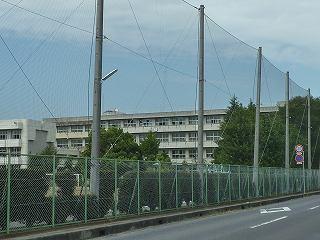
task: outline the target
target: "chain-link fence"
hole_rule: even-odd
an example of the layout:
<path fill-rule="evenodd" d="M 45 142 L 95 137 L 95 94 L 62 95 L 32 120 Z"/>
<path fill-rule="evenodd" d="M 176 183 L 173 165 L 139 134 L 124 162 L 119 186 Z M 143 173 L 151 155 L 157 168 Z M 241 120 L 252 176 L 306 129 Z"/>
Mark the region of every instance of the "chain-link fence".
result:
<path fill-rule="evenodd" d="M 56 156 L 15 156 L 1 155 L 0 178 L 0 230 L 2 234 L 42 227 L 54 227 L 58 225 L 70 224 L 78 222 L 85 223 L 89 221 L 100 219 L 114 219 L 129 216 L 173 210 L 182 208 L 186 209 L 201 206 L 220 204 L 237 201 L 246 201 L 250 199 L 271 197 L 319 190 L 320 182 L 320 170 L 305 170 L 298 168 L 288 170 L 280 168 L 259 168 L 255 170 L 254 167 L 207 164 L 208 165 L 188 164 L 178 165 L 171 163 L 124 160 L 114 160 L 100 159 L 99 196 L 94 196 L 90 190 L 90 158 L 76 158 Z M 253 174 L 258 173 L 258 184 L 253 183 Z M 258 192 L 254 186 L 259 186 Z"/>

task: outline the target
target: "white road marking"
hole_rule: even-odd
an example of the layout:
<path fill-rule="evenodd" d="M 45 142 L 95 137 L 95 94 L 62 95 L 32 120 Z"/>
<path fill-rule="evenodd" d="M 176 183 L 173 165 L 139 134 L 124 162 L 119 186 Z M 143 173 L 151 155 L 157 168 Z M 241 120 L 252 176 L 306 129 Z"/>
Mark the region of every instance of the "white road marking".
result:
<path fill-rule="evenodd" d="M 316 206 L 308 209 L 313 210 L 320 207 L 320 205 Z"/>
<path fill-rule="evenodd" d="M 260 212 L 262 214 L 270 213 L 283 212 L 287 212 L 292 210 L 288 207 L 282 207 L 280 208 L 275 208 L 265 209 L 261 209 Z"/>
<path fill-rule="evenodd" d="M 267 222 L 257 225 L 249 227 L 252 229 L 265 225 L 278 221 L 284 219 L 288 217 L 289 216 L 286 216 L 272 220 L 268 222 Z"/>

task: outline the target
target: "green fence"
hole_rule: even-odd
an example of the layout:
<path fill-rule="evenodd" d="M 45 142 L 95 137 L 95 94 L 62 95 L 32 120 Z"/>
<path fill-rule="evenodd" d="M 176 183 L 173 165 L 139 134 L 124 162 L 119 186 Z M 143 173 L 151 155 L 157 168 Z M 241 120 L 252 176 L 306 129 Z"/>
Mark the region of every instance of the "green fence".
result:
<path fill-rule="evenodd" d="M 255 171 L 251 166 L 240 166 L 218 165 L 211 164 L 205 165 L 188 164 L 178 165 L 169 163 L 99 159 L 100 171 L 99 197 L 93 195 L 90 190 L 90 170 L 91 162 L 89 158 L 74 158 L 55 156 L 15 156 L 1 155 L 0 160 L 0 230 L 2 234 L 18 231 L 23 231 L 43 227 L 47 228 L 65 224 L 82 223 L 99 219 L 112 219 L 141 214 L 154 213 L 176 209 L 219 204 L 256 198 L 264 198 L 319 190 L 320 182 L 320 170 L 311 170 L 293 169 L 287 170 L 280 168 L 260 168 Z M 259 196 L 256 196 L 256 191 L 252 182 L 254 173 L 258 174 Z"/>

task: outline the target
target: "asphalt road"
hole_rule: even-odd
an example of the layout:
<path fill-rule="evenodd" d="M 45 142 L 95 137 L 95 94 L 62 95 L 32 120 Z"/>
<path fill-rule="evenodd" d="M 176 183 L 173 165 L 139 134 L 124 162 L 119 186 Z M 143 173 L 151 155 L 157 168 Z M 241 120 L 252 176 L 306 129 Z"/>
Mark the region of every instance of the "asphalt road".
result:
<path fill-rule="evenodd" d="M 279 240 L 320 240 L 320 196 L 313 196 L 255 208 L 226 213 L 222 215 L 218 215 L 200 218 L 174 223 L 161 225 L 133 231 L 97 238 L 94 240 L 189 240 Z"/>

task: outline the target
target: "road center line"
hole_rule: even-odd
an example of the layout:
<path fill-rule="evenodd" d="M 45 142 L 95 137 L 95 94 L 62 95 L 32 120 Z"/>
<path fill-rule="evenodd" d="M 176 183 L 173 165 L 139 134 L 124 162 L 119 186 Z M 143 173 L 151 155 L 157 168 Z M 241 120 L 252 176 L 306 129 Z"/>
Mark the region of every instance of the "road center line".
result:
<path fill-rule="evenodd" d="M 249 227 L 252 229 L 265 225 L 278 221 L 284 219 L 288 217 L 289 216 L 286 216 L 279 218 L 263 223 L 258 225 L 253 226 Z"/>
<path fill-rule="evenodd" d="M 320 205 L 317 206 L 309 208 L 311 210 L 313 210 L 320 207 Z"/>

